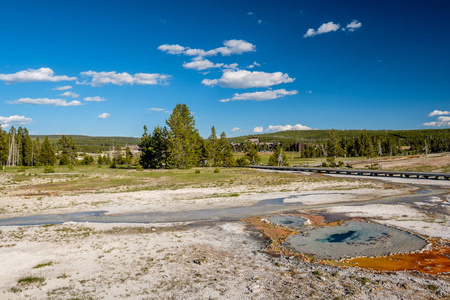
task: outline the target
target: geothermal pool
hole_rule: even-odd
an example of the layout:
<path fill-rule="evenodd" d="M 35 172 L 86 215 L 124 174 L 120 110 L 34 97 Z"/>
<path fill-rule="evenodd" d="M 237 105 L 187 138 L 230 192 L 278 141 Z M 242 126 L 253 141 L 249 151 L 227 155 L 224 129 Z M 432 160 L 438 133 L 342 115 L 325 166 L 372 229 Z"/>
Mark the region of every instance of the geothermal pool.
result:
<path fill-rule="evenodd" d="M 423 249 L 427 244 L 426 240 L 416 235 L 398 229 L 375 223 L 369 223 L 358 221 L 347 221 L 343 225 L 317 228 L 307 230 L 299 234 L 294 234 L 289 236 L 283 244 L 286 248 L 321 259 L 331 259 L 336 260 L 347 257 L 368 256 L 377 256 L 388 255 L 394 253 L 402 253 L 411 252 Z"/>

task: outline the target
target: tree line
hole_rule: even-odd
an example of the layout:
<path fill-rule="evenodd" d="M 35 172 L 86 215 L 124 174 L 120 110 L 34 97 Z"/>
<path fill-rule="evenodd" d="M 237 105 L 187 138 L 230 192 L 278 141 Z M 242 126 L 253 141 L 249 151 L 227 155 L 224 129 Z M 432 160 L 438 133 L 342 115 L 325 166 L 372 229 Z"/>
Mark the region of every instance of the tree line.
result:
<path fill-rule="evenodd" d="M 144 132 L 138 145 L 141 152 L 139 163 L 144 168 L 177 168 L 184 169 L 199 166 L 232 166 L 236 165 L 232 152 L 232 148 L 224 132 L 222 132 L 218 138 L 215 126 L 212 127 L 210 136 L 206 139 L 202 138 L 195 127 L 195 120 L 186 104 L 177 104 L 169 117 L 166 121 L 166 126 L 162 127 L 158 126 L 150 133 L 145 125 Z"/>

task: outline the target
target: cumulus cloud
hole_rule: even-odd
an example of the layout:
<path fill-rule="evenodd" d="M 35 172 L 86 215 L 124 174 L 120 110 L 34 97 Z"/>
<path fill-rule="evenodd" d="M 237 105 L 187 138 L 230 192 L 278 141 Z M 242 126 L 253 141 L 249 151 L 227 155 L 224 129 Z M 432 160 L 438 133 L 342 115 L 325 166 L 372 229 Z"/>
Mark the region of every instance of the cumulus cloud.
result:
<path fill-rule="evenodd" d="M 33 122 L 33 119 L 25 117 L 25 116 L 14 115 L 12 116 L 6 117 L 0 116 L 0 124 L 1 128 L 6 128 L 10 126 L 11 125 L 25 125 L 30 123 Z"/>
<path fill-rule="evenodd" d="M 238 94 L 240 93 L 235 93 L 233 97 L 230 99 L 223 99 L 219 101 L 221 102 L 238 101 L 248 101 L 246 100 L 255 101 L 263 101 L 276 99 L 282 97 L 289 95 L 293 95 L 298 94 L 298 91 L 294 90 L 290 91 L 286 91 L 285 89 L 279 89 L 277 90 L 270 90 L 259 92 L 246 93 Z"/>
<path fill-rule="evenodd" d="M 68 97 L 76 98 L 79 97 L 79 94 L 76 93 L 71 91 L 66 91 L 68 92 L 65 92 L 59 95 L 59 96 Z"/>
<path fill-rule="evenodd" d="M 181 46 L 177 44 L 173 45 L 165 44 L 164 45 L 160 45 L 157 49 L 163 52 L 166 52 L 170 54 L 180 54 L 184 52 L 185 51 L 185 47 Z"/>
<path fill-rule="evenodd" d="M 72 86 L 68 85 L 66 86 L 62 86 L 54 88 L 53 89 L 53 90 L 62 91 L 72 89 Z"/>
<path fill-rule="evenodd" d="M 357 29 L 361 28 L 362 24 L 358 21 L 357 20 L 353 20 L 351 23 L 347 24 L 348 25 L 344 28 L 343 29 L 344 31 L 347 30 L 351 32 L 355 31 Z"/>
<path fill-rule="evenodd" d="M 231 129 L 231 132 L 235 132 L 240 130 L 240 128 L 239 127 L 235 127 Z"/>
<path fill-rule="evenodd" d="M 312 128 L 299 124 L 293 125 L 286 124 L 288 125 L 271 125 L 265 130 L 267 131 L 271 131 L 276 132 L 281 131 L 300 130 L 311 130 Z"/>
<path fill-rule="evenodd" d="M 340 28 L 340 25 L 332 22 L 327 22 L 329 23 L 323 23 L 317 30 L 317 31 L 311 28 L 307 30 L 308 31 L 304 34 L 304 38 L 309 37 L 313 37 L 313 36 L 336 31 Z"/>
<path fill-rule="evenodd" d="M 98 119 L 107 119 L 109 116 L 110 118 L 110 114 L 108 113 L 103 113 L 97 116 Z"/>
<path fill-rule="evenodd" d="M 122 73 L 118 73 L 115 71 L 107 72 L 103 72 L 87 71 L 85 72 L 81 72 L 81 75 L 85 77 L 91 77 L 91 81 L 83 84 L 87 84 L 96 87 L 102 86 L 107 84 L 124 85 L 124 84 L 131 85 L 137 84 L 138 85 L 151 85 L 164 84 L 172 76 L 163 74 L 153 73 L 154 74 L 146 73 L 139 73 L 132 75 L 126 72 Z"/>
<path fill-rule="evenodd" d="M 106 101 L 106 99 L 102 97 L 98 96 L 93 96 L 95 97 L 86 97 L 82 100 L 89 102 L 99 102 Z"/>
<path fill-rule="evenodd" d="M 225 65 L 223 63 L 219 63 L 215 64 L 212 62 L 202 57 L 195 57 L 191 62 L 187 63 L 185 62 L 183 65 L 184 68 L 189 69 L 194 69 L 198 71 L 214 68 L 219 68 Z"/>
<path fill-rule="evenodd" d="M 450 111 L 445 111 L 435 110 L 427 115 L 430 117 L 442 115 L 450 115 Z"/>
<path fill-rule="evenodd" d="M 30 69 L 11 74 L 0 74 L 0 80 L 5 82 L 7 84 L 12 84 L 20 82 L 51 82 L 68 81 L 77 80 L 77 77 L 69 77 L 65 75 L 59 76 L 54 76 L 54 71 L 49 68 L 41 68 L 39 69 Z"/>
<path fill-rule="evenodd" d="M 205 79 L 201 82 L 205 85 L 210 86 L 218 85 L 222 87 L 237 88 L 247 88 L 264 87 L 268 87 L 279 84 L 284 83 L 288 83 L 293 82 L 296 78 L 290 78 L 288 74 L 284 74 L 281 72 L 268 73 L 264 72 L 259 72 L 255 71 L 251 72 L 246 70 L 233 71 L 229 70 L 223 73 L 221 78 L 217 79 Z"/>
<path fill-rule="evenodd" d="M 39 98 L 34 98 L 36 99 L 28 98 L 19 98 L 21 99 L 10 101 L 6 101 L 7 103 L 14 104 L 26 104 L 41 105 L 62 106 L 77 106 L 82 105 L 80 101 L 75 100 L 70 102 L 66 102 L 68 101 L 64 99 L 59 99 Z"/>
<path fill-rule="evenodd" d="M 256 46 L 244 40 L 240 40 L 232 39 L 223 42 L 224 47 L 220 47 L 206 51 L 202 49 L 193 49 L 176 44 L 174 45 L 165 44 L 158 47 L 158 50 L 172 54 L 182 54 L 190 56 L 201 56 L 199 57 L 208 56 L 213 56 L 219 54 L 223 56 L 228 56 L 234 54 L 240 55 L 246 52 L 252 52 L 256 51 Z"/>
<path fill-rule="evenodd" d="M 263 131 L 263 127 L 261 126 L 259 127 L 255 127 L 253 130 L 254 133 L 262 133 Z"/>
<path fill-rule="evenodd" d="M 163 112 L 167 110 L 164 108 L 148 108 L 147 111 L 151 112 L 149 111 Z"/>

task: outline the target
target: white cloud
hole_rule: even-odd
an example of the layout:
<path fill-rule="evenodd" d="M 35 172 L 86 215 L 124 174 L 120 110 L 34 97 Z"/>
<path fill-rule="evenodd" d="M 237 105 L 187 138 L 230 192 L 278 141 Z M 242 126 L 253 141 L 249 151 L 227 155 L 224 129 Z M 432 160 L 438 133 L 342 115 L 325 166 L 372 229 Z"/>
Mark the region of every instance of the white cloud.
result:
<path fill-rule="evenodd" d="M 231 132 L 235 132 L 240 130 L 240 128 L 239 127 L 235 127 L 231 129 Z"/>
<path fill-rule="evenodd" d="M 172 77 L 169 75 L 154 73 L 153 74 L 147 73 L 139 73 L 132 75 L 126 72 L 122 73 L 118 73 L 114 71 L 108 72 L 103 72 L 87 71 L 85 72 L 81 72 L 80 74 L 85 77 L 93 77 L 90 83 L 84 83 L 96 87 L 102 86 L 108 84 L 122 85 L 127 84 L 132 85 L 136 84 L 141 85 L 151 85 L 164 84 L 166 80 L 170 79 Z"/>
<path fill-rule="evenodd" d="M 450 115 L 450 111 L 443 111 L 435 110 L 427 115 L 430 117 L 441 115 Z"/>
<path fill-rule="evenodd" d="M 299 130 L 311 130 L 312 128 L 299 124 L 293 125 L 286 124 L 288 125 L 271 125 L 265 130 L 268 131 L 272 131 L 276 132 L 280 131 Z"/>
<path fill-rule="evenodd" d="M 71 91 L 66 91 L 68 92 L 65 92 L 59 95 L 59 96 L 68 97 L 76 98 L 79 97 L 79 94 L 76 93 Z"/>
<path fill-rule="evenodd" d="M 255 127 L 253 130 L 254 133 L 262 133 L 263 131 L 263 127 L 261 126 L 259 127 Z"/>
<path fill-rule="evenodd" d="M 68 85 L 66 86 L 62 86 L 54 88 L 52 89 L 55 90 L 62 91 L 72 89 L 72 86 Z"/>
<path fill-rule="evenodd" d="M 167 109 L 163 108 L 150 108 L 146 110 L 149 111 L 163 112 Z"/>
<path fill-rule="evenodd" d="M 351 32 L 355 31 L 357 29 L 361 28 L 362 24 L 358 21 L 357 20 L 353 20 L 351 23 L 347 24 L 346 28 L 342 30 L 345 30 L 343 31 L 347 30 Z"/>
<path fill-rule="evenodd" d="M 198 71 L 205 70 L 205 69 L 218 68 L 222 67 L 224 65 L 223 63 L 219 63 L 215 64 L 212 62 L 202 57 L 195 57 L 191 62 L 187 63 L 185 62 L 183 65 L 184 68 L 189 69 L 194 69 Z"/>
<path fill-rule="evenodd" d="M 254 63 L 253 61 L 253 64 L 247 66 L 247 68 L 253 69 L 252 68 L 261 66 L 261 64 L 260 64 L 255 61 Z"/>
<path fill-rule="evenodd" d="M 258 20 L 258 24 L 261 24 L 262 22 L 262 20 Z"/>
<path fill-rule="evenodd" d="M 284 89 L 280 89 L 276 90 L 269 90 L 261 92 L 243 93 L 242 94 L 236 93 L 234 95 L 231 99 L 223 99 L 219 101 L 221 102 L 238 101 L 238 100 L 245 101 L 249 100 L 252 101 L 263 101 L 276 99 L 282 97 L 289 95 L 294 95 L 299 93 L 295 90 L 289 91 L 287 91 Z"/>
<path fill-rule="evenodd" d="M 251 72 L 246 70 L 240 70 L 238 71 L 226 71 L 223 73 L 221 78 L 212 80 L 208 79 L 205 79 L 201 82 L 205 85 L 210 86 L 218 85 L 222 87 L 239 88 L 269 87 L 275 85 L 283 83 L 288 83 L 293 82 L 296 78 L 290 78 L 288 74 L 284 74 L 281 72 L 268 73 L 264 72 L 259 72 L 255 71 Z"/>
<path fill-rule="evenodd" d="M 248 12 L 247 15 L 254 15 L 254 13 L 252 12 Z"/>
<path fill-rule="evenodd" d="M 54 71 L 49 68 L 41 68 L 39 69 L 30 69 L 11 74 L 0 74 L 0 81 L 4 81 L 8 84 L 11 84 L 19 82 L 50 82 L 69 81 L 76 80 L 76 77 L 69 77 L 64 75 L 60 76 L 54 76 Z"/>
<path fill-rule="evenodd" d="M 166 52 L 170 54 L 180 54 L 184 52 L 185 49 L 186 48 L 177 44 L 175 45 L 163 44 L 165 45 L 160 45 L 157 49 L 163 52 Z"/>
<path fill-rule="evenodd" d="M 82 100 L 89 102 L 99 102 L 106 101 L 106 99 L 102 97 L 98 96 L 93 96 L 95 97 L 86 97 Z"/>
<path fill-rule="evenodd" d="M 339 24 L 335 24 L 332 22 L 327 22 L 329 23 L 324 23 L 319 27 L 317 31 L 316 31 L 313 29 L 312 28 L 308 29 L 304 36 L 304 38 L 326 33 L 337 31 L 340 27 L 340 25 Z"/>
<path fill-rule="evenodd" d="M 11 125 L 25 125 L 30 123 L 33 122 L 33 119 L 25 117 L 25 116 L 14 115 L 12 116 L 6 117 L 0 116 L 0 127 L 2 128 L 6 128 L 10 126 Z"/>
<path fill-rule="evenodd" d="M 82 105 L 80 101 L 75 100 L 70 102 L 68 102 L 64 99 L 59 99 L 39 98 L 34 98 L 36 99 L 28 98 L 19 98 L 21 99 L 10 101 L 6 101 L 7 103 L 14 104 L 26 104 L 41 105 L 62 106 L 77 106 Z"/>
<path fill-rule="evenodd" d="M 205 56 L 206 54 L 205 50 L 201 49 L 187 49 L 184 53 L 185 55 L 192 56 Z"/>
<path fill-rule="evenodd" d="M 310 94 L 312 93 L 312 90 L 307 90 L 309 91 L 305 91 L 305 93 Z"/>
<path fill-rule="evenodd" d="M 97 116 L 98 119 L 107 119 L 109 116 L 110 118 L 110 114 L 108 113 L 103 113 Z"/>
<path fill-rule="evenodd" d="M 252 52 L 256 51 L 256 46 L 244 40 L 240 40 L 232 39 L 223 42 L 224 46 L 213 49 L 206 51 L 202 49 L 192 49 L 188 47 L 184 47 L 177 44 L 173 45 L 165 44 L 158 47 L 160 51 L 169 53 L 170 54 L 182 54 L 190 56 L 213 56 L 219 54 L 219 53 L 223 56 L 228 56 L 234 54 L 242 54 L 246 52 Z"/>

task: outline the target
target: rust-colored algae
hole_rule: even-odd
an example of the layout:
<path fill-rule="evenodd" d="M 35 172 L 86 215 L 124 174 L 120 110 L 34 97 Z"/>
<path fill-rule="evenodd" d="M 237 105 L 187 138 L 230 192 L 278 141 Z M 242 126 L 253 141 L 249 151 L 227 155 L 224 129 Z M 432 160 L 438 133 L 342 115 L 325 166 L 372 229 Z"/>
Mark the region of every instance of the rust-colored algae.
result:
<path fill-rule="evenodd" d="M 428 249 L 415 253 L 392 254 L 388 256 L 368 257 L 361 257 L 337 261 L 333 260 L 317 260 L 309 256 L 284 248 L 283 244 L 287 237 L 298 232 L 294 230 L 273 224 L 260 217 L 252 217 L 243 219 L 251 224 L 258 230 L 262 231 L 265 236 L 270 239 L 271 244 L 263 251 L 271 255 L 278 256 L 282 255 L 295 257 L 304 261 L 315 262 L 321 264 L 328 264 L 343 267 L 359 267 L 381 272 L 414 271 L 434 275 L 450 275 L 450 241 L 445 239 L 427 238 L 430 245 Z M 321 215 L 292 214 L 310 219 L 313 225 L 318 226 L 334 226 L 339 225 L 342 221 L 326 223 Z M 352 218 L 356 220 L 364 220 L 360 218 Z"/>
<path fill-rule="evenodd" d="M 356 266 L 377 271 L 383 271 L 387 272 L 398 271 L 415 271 L 435 275 L 450 275 L 450 241 L 442 240 L 440 244 L 434 241 L 429 249 L 416 253 L 394 254 L 389 256 L 375 257 L 362 257 L 345 260 L 343 265 L 352 266 Z"/>

